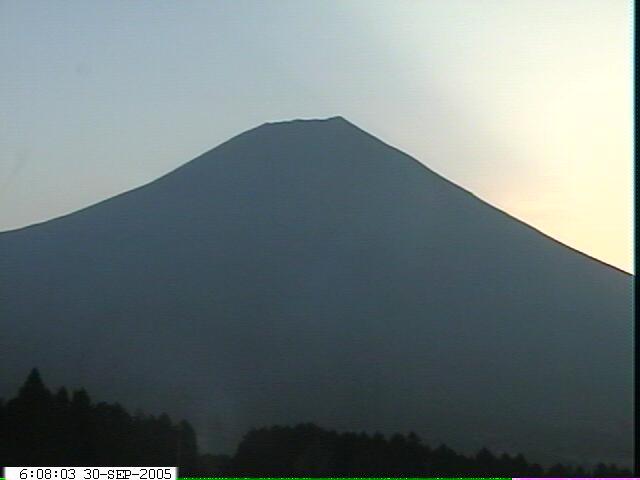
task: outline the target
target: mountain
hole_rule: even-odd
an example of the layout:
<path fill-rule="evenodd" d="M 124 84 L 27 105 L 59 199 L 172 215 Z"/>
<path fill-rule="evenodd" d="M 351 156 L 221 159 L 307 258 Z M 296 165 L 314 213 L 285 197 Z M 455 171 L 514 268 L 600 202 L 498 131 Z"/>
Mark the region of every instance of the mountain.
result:
<path fill-rule="evenodd" d="M 53 384 L 82 385 L 106 399 L 191 420 L 205 448 L 219 453 L 232 448 L 249 427 L 312 421 L 337 430 L 415 431 L 432 445 L 442 442 L 462 451 L 486 446 L 497 451 L 522 452 L 535 462 L 608 461 L 630 466 L 632 454 L 632 276 L 567 247 L 488 204 L 342 118 L 264 124 L 239 135 L 151 183 L 63 217 L 0 235 L 0 326 L 2 333 L 2 397 L 12 394 L 31 367 L 38 366 Z"/>

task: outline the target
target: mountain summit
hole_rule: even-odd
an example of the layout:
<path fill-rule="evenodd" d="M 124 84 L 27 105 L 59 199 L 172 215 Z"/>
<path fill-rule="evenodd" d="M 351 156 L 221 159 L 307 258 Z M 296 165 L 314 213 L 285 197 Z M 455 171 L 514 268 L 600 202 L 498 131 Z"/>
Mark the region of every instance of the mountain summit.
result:
<path fill-rule="evenodd" d="M 229 450 L 249 427 L 312 421 L 334 429 L 392 432 L 414 430 L 432 445 L 443 441 L 457 449 L 489 448 L 513 453 L 522 452 L 537 462 L 603 460 L 629 466 L 632 453 L 632 399 L 631 276 L 568 248 L 489 205 L 340 117 L 269 123 L 240 134 L 154 182 L 69 215 L 20 230 L 0 234 L 0 327 L 3 333 L 3 367 L 7 381 L 0 386 L 0 397 L 10 394 L 31 367 L 38 364 L 55 383 L 85 386 L 107 400 L 122 400 L 127 407 L 168 412 L 191 420 L 210 451 Z"/>

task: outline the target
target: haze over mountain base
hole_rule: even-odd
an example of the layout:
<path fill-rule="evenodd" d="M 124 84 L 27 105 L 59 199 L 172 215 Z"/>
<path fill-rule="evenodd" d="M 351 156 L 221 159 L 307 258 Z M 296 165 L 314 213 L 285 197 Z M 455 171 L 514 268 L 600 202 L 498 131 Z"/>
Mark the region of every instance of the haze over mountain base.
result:
<path fill-rule="evenodd" d="M 235 137 L 154 182 L 72 214 L 20 230 L 0 234 L 0 326 L 3 332 L 4 397 L 12 392 L 32 366 L 38 365 L 53 385 L 85 386 L 105 399 L 123 400 L 127 407 L 168 413 L 191 421 L 201 435 L 202 449 L 219 452 L 231 449 L 251 426 L 313 422 L 338 430 L 381 432 L 415 431 L 430 444 L 442 442 L 463 451 L 483 445 L 495 451 L 522 452 L 535 462 L 589 462 L 593 459 L 629 466 L 632 458 L 632 276 L 564 246 L 493 207 L 339 117 L 329 119 L 265 124 Z"/>

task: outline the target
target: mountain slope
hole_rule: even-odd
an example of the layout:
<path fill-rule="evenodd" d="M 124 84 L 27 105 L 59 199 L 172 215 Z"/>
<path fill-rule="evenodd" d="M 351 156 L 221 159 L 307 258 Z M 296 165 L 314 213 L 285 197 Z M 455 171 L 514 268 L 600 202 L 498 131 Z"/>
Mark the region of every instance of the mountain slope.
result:
<path fill-rule="evenodd" d="M 191 419 L 211 449 L 230 449 L 249 426 L 314 421 L 331 428 L 391 431 L 416 430 L 429 442 L 444 441 L 458 448 L 490 448 L 524 452 L 537 461 L 601 460 L 631 463 L 631 276 L 570 249 L 487 204 L 339 117 L 327 120 L 270 123 L 245 132 L 148 185 L 55 220 L 0 235 L 0 323 L 5 339 L 6 390 L 14 387 L 35 363 L 55 382 L 83 384 L 102 396 L 151 410 L 165 409 Z"/>

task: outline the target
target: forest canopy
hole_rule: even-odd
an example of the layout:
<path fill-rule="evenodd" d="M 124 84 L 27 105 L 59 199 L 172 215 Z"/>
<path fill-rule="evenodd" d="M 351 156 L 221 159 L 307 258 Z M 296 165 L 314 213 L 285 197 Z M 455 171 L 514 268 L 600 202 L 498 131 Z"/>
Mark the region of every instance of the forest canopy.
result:
<path fill-rule="evenodd" d="M 142 413 L 131 414 L 118 403 L 94 402 L 84 389 L 69 392 L 64 386 L 54 393 L 45 386 L 37 369 L 33 369 L 15 398 L 0 402 L 0 464 L 10 466 L 178 466 L 180 476 L 351 476 L 355 477 L 392 476 L 433 477 L 439 476 L 568 477 L 623 477 L 632 475 L 630 471 L 601 463 L 592 469 L 575 466 L 556 465 L 546 468 L 528 461 L 523 455 L 495 454 L 483 447 L 475 455 L 463 456 L 443 444 L 433 449 L 414 433 L 391 435 L 328 431 L 311 423 L 294 426 L 276 426 L 250 430 L 243 438 L 232 456 L 199 453 L 195 431 L 187 421 L 174 422 L 167 414 L 149 415 Z"/>

